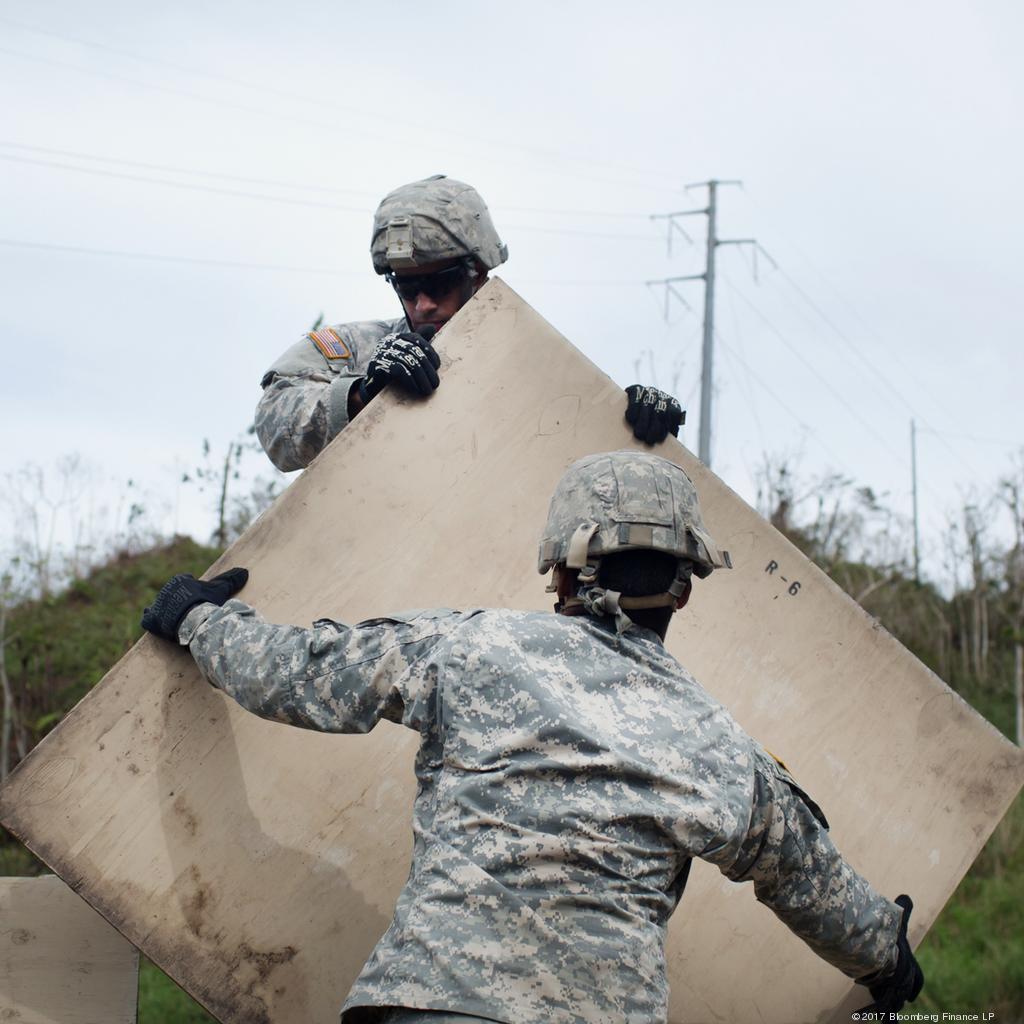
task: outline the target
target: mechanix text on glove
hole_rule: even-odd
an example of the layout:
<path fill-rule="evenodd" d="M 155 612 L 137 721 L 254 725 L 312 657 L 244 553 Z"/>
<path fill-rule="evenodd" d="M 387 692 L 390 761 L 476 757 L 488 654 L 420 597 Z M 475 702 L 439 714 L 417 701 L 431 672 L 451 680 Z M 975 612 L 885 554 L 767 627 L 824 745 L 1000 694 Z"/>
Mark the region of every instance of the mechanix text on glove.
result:
<path fill-rule="evenodd" d="M 366 377 L 360 384 L 360 393 L 364 402 L 371 400 L 389 384 L 394 384 L 415 395 L 426 396 L 433 392 L 439 385 L 437 370 L 440 365 L 440 357 L 430 342 L 433 332 L 424 336 L 429 328 L 424 328 L 424 334 L 405 332 L 386 335 L 379 343 L 368 365 Z"/>
<path fill-rule="evenodd" d="M 632 426 L 634 436 L 639 440 L 651 445 L 662 442 L 669 433 L 678 437 L 679 428 L 685 421 L 685 412 L 674 397 L 656 388 L 639 385 L 631 385 L 625 389 L 628 401 L 626 420 Z"/>

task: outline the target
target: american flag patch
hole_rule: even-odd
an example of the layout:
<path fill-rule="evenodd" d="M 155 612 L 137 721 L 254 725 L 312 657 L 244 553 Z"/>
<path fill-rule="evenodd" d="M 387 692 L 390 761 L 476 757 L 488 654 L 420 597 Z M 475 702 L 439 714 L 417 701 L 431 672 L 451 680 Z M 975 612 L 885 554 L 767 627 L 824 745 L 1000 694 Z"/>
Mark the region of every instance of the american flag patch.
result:
<path fill-rule="evenodd" d="M 327 327 L 309 333 L 308 337 L 312 340 L 319 350 L 328 360 L 339 359 L 347 359 L 351 357 L 351 352 L 339 334 L 333 328 Z"/>

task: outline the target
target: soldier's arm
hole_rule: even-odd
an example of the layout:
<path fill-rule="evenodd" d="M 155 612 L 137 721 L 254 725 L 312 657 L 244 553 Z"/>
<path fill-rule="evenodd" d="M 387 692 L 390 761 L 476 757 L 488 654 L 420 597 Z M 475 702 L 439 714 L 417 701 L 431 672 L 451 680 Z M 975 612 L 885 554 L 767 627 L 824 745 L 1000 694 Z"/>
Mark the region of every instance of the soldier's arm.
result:
<path fill-rule="evenodd" d="M 740 828 L 732 840 L 702 855 L 734 881 L 753 880 L 756 896 L 816 953 L 851 978 L 863 982 L 892 973 L 896 966 L 898 929 L 903 913 L 897 905 L 879 894 L 844 860 L 830 838 L 820 811 L 796 786 L 789 775 L 764 753 L 755 758 L 753 797 L 748 827 Z"/>
<path fill-rule="evenodd" d="M 255 417 L 255 429 L 262 446 L 276 467 L 285 472 L 305 468 L 348 423 L 357 410 L 350 410 L 350 396 L 358 399 L 358 376 L 348 374 L 308 373 L 280 374 L 271 372 L 265 379 L 264 390 L 257 407 Z"/>
<path fill-rule="evenodd" d="M 326 327 L 307 333 L 270 368 L 260 381 L 263 391 L 255 412 L 255 429 L 262 446 L 276 467 L 286 472 L 304 468 L 339 434 L 362 407 L 358 384 L 379 341 L 390 332 L 403 329 L 404 319 L 347 323 Z"/>
<path fill-rule="evenodd" d="M 373 620 L 352 627 L 322 619 L 309 629 L 266 623 L 253 608 L 236 599 L 222 605 L 202 604 L 190 610 L 178 628 L 178 642 L 188 647 L 205 678 L 249 711 L 261 717 L 323 732 L 368 732 L 382 717 L 422 731 L 432 717 L 437 671 L 429 654 L 459 618 L 458 613 L 441 610 Z"/>

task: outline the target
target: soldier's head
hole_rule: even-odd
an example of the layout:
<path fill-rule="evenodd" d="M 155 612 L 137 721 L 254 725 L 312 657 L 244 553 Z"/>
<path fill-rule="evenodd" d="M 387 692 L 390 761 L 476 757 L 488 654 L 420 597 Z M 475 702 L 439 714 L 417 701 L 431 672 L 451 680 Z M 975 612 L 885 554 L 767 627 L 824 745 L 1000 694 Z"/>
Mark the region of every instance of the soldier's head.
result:
<path fill-rule="evenodd" d="M 440 174 L 402 186 L 387 195 L 378 206 L 374 219 L 371 253 L 375 272 L 385 276 L 397 292 L 412 330 L 428 326 L 440 329 L 484 283 L 489 272 L 507 259 L 507 246 L 500 240 L 483 199 L 473 187 Z"/>
<path fill-rule="evenodd" d="M 694 485 L 680 467 L 661 457 L 644 452 L 627 450 L 588 456 L 572 464 L 556 485 L 540 545 L 538 568 L 541 573 L 554 569 L 550 590 L 559 593 L 559 611 L 613 617 L 620 633 L 634 621 L 665 635 L 671 616 L 689 598 L 692 577 L 705 578 L 716 568 L 730 565 L 728 552 L 721 552 L 705 529 Z"/>

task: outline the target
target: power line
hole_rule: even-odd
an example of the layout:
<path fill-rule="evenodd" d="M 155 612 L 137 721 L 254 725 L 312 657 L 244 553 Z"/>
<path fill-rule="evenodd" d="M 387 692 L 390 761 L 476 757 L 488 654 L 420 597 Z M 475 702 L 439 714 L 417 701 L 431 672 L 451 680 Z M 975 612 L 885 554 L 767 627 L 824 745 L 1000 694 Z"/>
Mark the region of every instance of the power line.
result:
<path fill-rule="evenodd" d="M 913 405 L 893 384 L 888 375 L 884 373 L 865 355 L 861 349 L 811 298 L 806 292 L 781 266 L 776 266 L 782 276 L 804 301 L 833 332 L 843 341 L 846 346 L 868 370 L 907 410 L 913 419 L 922 422 L 929 432 L 933 433 L 941 439 L 942 435 L 931 427 L 928 421 L 915 409 Z M 966 468 L 971 469 L 961 455 L 949 445 L 945 444 L 946 449 Z"/>
<path fill-rule="evenodd" d="M 728 285 L 785 346 L 819 381 L 826 390 L 833 395 L 858 423 L 903 464 L 903 460 L 895 451 L 884 437 L 876 431 L 829 381 L 789 340 L 767 317 L 759 308 L 755 305 L 723 274 L 723 277 Z"/>
<path fill-rule="evenodd" d="M 357 195 L 376 200 L 380 197 L 376 193 L 364 190 L 231 174 L 220 172 L 85 153 L 77 151 L 0 140 L 0 148 L 8 148 L 91 161 L 192 176 L 212 178 L 317 192 Z M 535 207 L 524 207 L 501 205 L 498 209 L 515 213 L 536 213 L 548 215 L 619 219 L 647 220 L 648 214 L 635 212 Z"/>
<path fill-rule="evenodd" d="M 8 238 L 0 238 L 0 245 L 75 254 L 114 257 L 132 260 L 154 261 L 215 266 L 230 268 L 320 274 L 335 276 L 367 276 L 368 270 L 350 270 L 282 264 L 271 264 L 181 256 L 97 247 L 60 244 Z M 634 281 L 598 280 L 589 281 L 554 279 L 517 279 L 517 284 L 530 284 L 563 287 L 641 288 L 640 284 Z"/>
<path fill-rule="evenodd" d="M 192 176 L 212 178 L 311 191 L 357 195 L 377 199 L 376 194 L 368 191 L 303 183 L 290 182 L 281 180 L 237 175 L 185 167 L 91 154 L 75 151 L 7 141 L 0 141 L 0 148 L 8 148 L 91 161 Z"/>
<path fill-rule="evenodd" d="M 21 30 L 92 48 L 140 62 L 147 66 L 160 65 L 182 73 L 206 78 L 242 88 L 248 92 L 259 91 L 307 104 L 311 103 L 344 113 L 368 117 L 381 121 L 389 121 L 405 129 L 421 127 L 421 122 L 375 111 L 371 113 L 318 95 L 298 93 L 269 86 L 263 82 L 241 79 L 200 68 L 190 67 L 155 57 L 151 53 L 141 54 L 113 47 L 106 44 L 34 26 L 0 15 L 0 21 Z M 643 168 L 608 160 L 594 160 L 588 157 L 576 157 L 546 148 L 512 143 L 505 139 L 487 138 L 439 125 L 432 130 L 460 138 L 476 146 L 481 142 L 501 148 L 514 149 L 536 156 L 592 166 L 596 164 L 667 181 L 669 176 Z M 673 180 L 673 186 L 661 185 L 679 191 Z"/>
<path fill-rule="evenodd" d="M 112 178 L 191 191 L 201 192 L 282 204 L 327 209 L 364 216 L 370 215 L 365 207 L 355 207 L 322 201 L 280 196 L 185 182 L 178 182 L 146 176 L 96 168 L 81 167 L 56 161 L 51 161 L 0 153 L 0 160 L 11 162 L 42 166 L 94 176 Z M 651 242 L 654 236 L 617 232 L 601 232 L 576 229 L 505 223 L 505 227 L 515 230 L 546 234 L 554 234 Z"/>
<path fill-rule="evenodd" d="M 128 259 L 214 266 L 243 269 L 266 270 L 321 274 L 336 276 L 365 276 L 366 271 L 348 271 L 331 268 L 303 267 L 280 264 L 266 264 L 169 255 L 120 250 L 27 241 L 14 239 L 0 238 L 0 245 L 90 255 L 124 258 Z"/>
<path fill-rule="evenodd" d="M 873 377 L 882 384 L 891 395 L 907 409 L 912 419 L 920 420 L 930 432 L 942 439 L 942 435 L 933 429 L 928 422 L 915 408 L 908 398 L 894 386 L 891 380 L 834 321 L 820 307 L 790 274 L 777 262 L 773 265 L 783 278 L 811 310 L 817 315 L 857 358 Z M 968 472 L 973 470 L 961 454 L 943 440 L 944 447 Z"/>
<path fill-rule="evenodd" d="M 857 305 L 849 299 L 831 279 L 825 274 L 814 260 L 791 237 L 782 234 L 792 248 L 806 264 L 847 308 L 857 319 L 869 334 L 885 347 L 886 357 L 899 364 L 902 368 L 906 377 L 912 379 L 916 372 L 901 358 L 898 347 L 886 341 L 868 321 Z M 924 422 L 924 418 L 901 397 L 909 411 Z M 750 193 L 743 192 L 745 196 L 752 205 L 757 206 L 755 199 Z M 825 322 L 836 329 L 827 318 Z M 946 409 L 940 410 L 945 415 Z"/>
<path fill-rule="evenodd" d="M 290 113 L 279 113 L 268 109 L 173 87 L 160 85 L 118 74 L 86 68 L 62 61 L 26 53 L 7 47 L 0 47 L 0 52 L 25 60 L 104 79 L 125 83 L 136 87 L 179 96 L 209 105 L 220 106 L 292 124 L 303 124 L 336 133 L 339 129 L 338 123 Z M 618 184 L 633 188 L 652 188 L 651 184 L 577 171 L 551 169 L 553 173 L 569 176 L 576 180 L 581 178 L 604 184 Z M 346 122 L 343 130 L 393 147 L 396 136 L 365 129 Z M 507 167 L 510 162 L 507 157 L 483 156 L 477 147 L 481 140 L 477 139 L 473 151 L 475 158 Z M 439 144 L 422 143 L 419 148 L 449 155 L 452 148 Z M 536 170 L 535 162 L 516 161 L 516 165 Z M 488 143 L 492 145 L 504 145 L 501 143 Z M 586 161 L 590 165 L 597 161 Z"/>
<path fill-rule="evenodd" d="M 736 309 L 734 294 L 730 288 L 729 293 L 729 306 L 738 348 L 742 358 L 741 365 L 745 372 L 746 378 L 747 391 L 755 424 L 758 433 L 758 437 L 762 450 L 764 446 L 764 432 L 753 391 L 750 385 L 749 369 L 745 354 L 742 333 L 740 329 L 740 324 Z"/>
<path fill-rule="evenodd" d="M 87 168 L 59 162 L 0 153 L 0 160 L 47 167 L 101 177 L 121 179 L 173 188 L 294 205 L 329 209 L 366 216 L 368 212 L 365 207 L 354 207 L 320 201 L 270 195 L 266 193 L 256 193 L 186 182 L 178 182 L 146 176 L 96 168 Z"/>
<path fill-rule="evenodd" d="M 837 465 L 842 465 L 843 461 L 825 443 L 811 427 L 775 392 L 764 381 L 753 369 L 746 365 L 744 360 L 719 336 L 718 340 L 728 352 L 745 366 L 753 379 L 800 427 L 806 434 L 814 439 Z"/>
<path fill-rule="evenodd" d="M 828 381 L 796 348 L 768 318 L 738 289 L 725 277 L 728 285 L 803 364 L 859 423 L 900 463 L 907 469 L 906 461 L 872 425 L 862 417 Z M 930 485 L 924 484 L 925 488 L 939 505 L 945 500 Z M 969 471 L 974 469 L 968 466 Z"/>
<path fill-rule="evenodd" d="M 1024 448 L 1024 438 L 1019 438 L 1014 440 L 989 437 L 983 437 L 974 435 L 954 434 L 938 431 L 933 428 L 928 428 L 926 432 L 943 439 L 966 441 L 982 444 L 989 444 L 1008 447 L 1016 449 Z M 918 433 L 924 432 L 919 429 Z"/>

